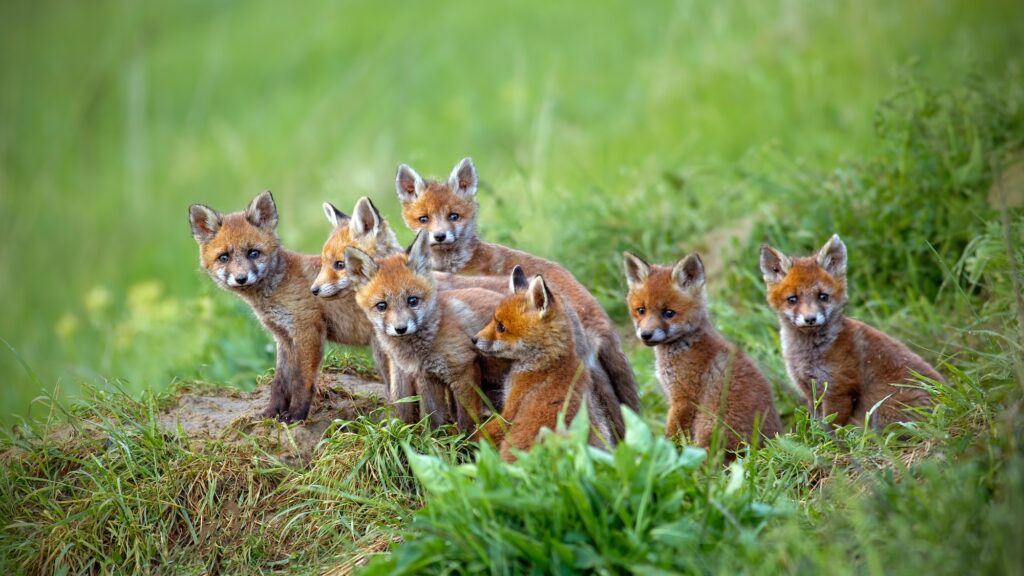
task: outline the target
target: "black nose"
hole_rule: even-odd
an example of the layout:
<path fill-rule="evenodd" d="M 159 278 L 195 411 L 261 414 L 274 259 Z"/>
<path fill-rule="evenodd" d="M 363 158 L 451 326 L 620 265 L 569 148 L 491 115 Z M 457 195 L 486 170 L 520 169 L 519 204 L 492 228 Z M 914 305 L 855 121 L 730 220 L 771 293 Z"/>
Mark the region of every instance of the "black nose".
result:
<path fill-rule="evenodd" d="M 395 326 L 395 332 L 400 335 L 405 334 L 408 328 L 407 324 L 406 326 L 399 327 Z"/>
<path fill-rule="evenodd" d="M 247 281 L 247 277 L 248 276 L 245 275 L 241 276 L 235 276 L 236 283 L 240 285 L 244 285 Z"/>
<path fill-rule="evenodd" d="M 478 341 L 478 338 L 474 336 L 475 337 L 471 337 L 471 341 L 473 345 L 476 345 Z"/>
<path fill-rule="evenodd" d="M 444 241 L 446 237 L 446 233 L 435 233 L 433 236 L 435 240 L 435 241 L 439 242 Z"/>
<path fill-rule="evenodd" d="M 642 332 L 640 336 L 643 341 L 650 341 L 653 336 L 653 332 Z"/>
<path fill-rule="evenodd" d="M 311 293 L 315 296 L 317 296 L 319 294 L 320 290 L 320 288 L 316 286 L 312 287 L 311 288 Z"/>
<path fill-rule="evenodd" d="M 804 318 L 805 324 L 812 325 L 816 324 L 816 317 L 814 316 L 805 316 Z"/>

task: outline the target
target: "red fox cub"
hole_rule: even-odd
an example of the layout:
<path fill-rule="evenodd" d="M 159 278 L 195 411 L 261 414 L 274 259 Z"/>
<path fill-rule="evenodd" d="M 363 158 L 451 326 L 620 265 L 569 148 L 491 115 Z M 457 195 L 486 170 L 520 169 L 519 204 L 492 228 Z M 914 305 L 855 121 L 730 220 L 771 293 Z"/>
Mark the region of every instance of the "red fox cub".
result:
<path fill-rule="evenodd" d="M 309 287 L 318 274 L 320 257 L 295 253 L 282 247 L 276 234 L 278 212 L 271 193 L 267 190 L 253 199 L 245 211 L 223 215 L 203 204 L 193 204 L 189 211 L 192 234 L 199 245 L 201 265 L 218 286 L 236 294 L 248 303 L 262 323 L 274 336 L 277 346 L 277 357 L 269 405 L 263 415 L 289 422 L 301 421 L 307 417 L 316 388 L 325 337 L 342 344 L 365 345 L 370 343 L 373 328 L 352 299 L 327 302 L 313 297 Z"/>
<path fill-rule="evenodd" d="M 406 253 L 395 254 L 376 261 L 370 255 L 352 246 L 345 249 L 345 266 L 356 287 L 356 301 L 372 325 L 392 368 L 392 379 L 400 378 L 399 371 L 412 377 L 433 426 L 456 420 L 461 431 L 468 431 L 480 420 L 483 408 L 482 381 L 485 372 L 491 373 L 479 360 L 471 338 L 488 320 L 502 297 L 498 293 L 476 288 L 439 292 L 431 271 L 427 235 L 421 232 Z"/>
<path fill-rule="evenodd" d="M 773 437 L 781 431 L 781 423 L 773 402 L 771 386 L 747 355 L 725 339 L 711 323 L 704 295 L 705 273 L 702 261 L 696 253 L 688 255 L 673 266 L 651 265 L 627 251 L 624 255 L 624 267 L 629 289 L 627 299 L 638 339 L 655 350 L 657 376 L 669 401 L 666 435 L 671 438 L 680 432 L 687 433 L 698 446 L 708 447 L 720 416 L 723 426 L 719 426 L 726 450 L 734 451 L 743 443 L 755 442 L 755 422 L 762 437 Z"/>
<path fill-rule="evenodd" d="M 546 280 L 574 309 L 582 324 L 596 356 L 596 361 L 588 365 L 599 405 L 606 414 L 617 436 L 624 434 L 624 425 L 619 407 L 622 403 L 639 413 L 640 405 L 632 369 L 621 349 L 618 333 L 598 301 L 565 269 L 553 262 L 502 246 L 481 241 L 476 230 L 477 210 L 477 175 L 471 159 L 465 158 L 455 168 L 448 179 L 443 181 L 424 180 L 411 168 L 403 164 L 398 169 L 396 187 L 405 221 L 412 230 L 425 230 L 429 235 L 431 255 L 435 269 L 453 273 L 496 275 L 509 275 L 517 264 L 529 275 L 542 274 Z"/>
<path fill-rule="evenodd" d="M 913 382 L 912 371 L 930 379 L 943 380 L 935 369 L 897 340 L 859 321 L 846 317 L 845 308 L 848 302 L 846 280 L 847 248 L 836 234 L 814 256 L 790 258 L 768 245 L 761 246 L 760 266 L 767 288 L 767 301 L 779 317 L 782 348 L 788 372 L 795 385 L 801 390 L 812 413 L 818 398 L 821 404 L 816 416 L 836 415 L 832 425 L 861 424 L 870 413 L 870 426 L 879 430 L 890 423 L 915 419 L 903 408 L 930 406 L 932 401 L 928 393 L 918 388 L 903 386 Z"/>
<path fill-rule="evenodd" d="M 474 338 L 477 347 L 484 355 L 512 361 L 501 417 L 488 423 L 481 432 L 498 446 L 503 459 L 510 462 L 515 459 L 512 450 L 526 451 L 532 446 L 542 428 L 555 429 L 559 412 L 565 410 L 565 423 L 571 422 L 585 401 L 591 420 L 590 445 L 603 446 L 610 440 L 608 425 L 603 412 L 595 409 L 590 374 L 583 359 L 578 355 L 569 307 L 549 289 L 543 277 L 538 275 L 528 284 L 521 268 L 516 266 L 510 280 L 511 294 L 505 297 L 494 312 L 492 320 Z"/>

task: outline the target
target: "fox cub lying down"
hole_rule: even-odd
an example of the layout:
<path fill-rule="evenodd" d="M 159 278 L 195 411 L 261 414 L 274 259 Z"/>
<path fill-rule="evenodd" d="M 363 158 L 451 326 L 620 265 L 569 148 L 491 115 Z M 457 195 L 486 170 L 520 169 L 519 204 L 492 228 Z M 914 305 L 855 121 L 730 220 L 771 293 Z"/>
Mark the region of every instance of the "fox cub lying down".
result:
<path fill-rule="evenodd" d="M 735 450 L 743 443 L 756 442 L 755 430 L 767 438 L 780 433 L 781 423 L 773 402 L 771 386 L 747 355 L 725 339 L 711 323 L 704 295 L 705 274 L 702 259 L 694 253 L 669 266 L 651 265 L 627 251 L 624 255 L 625 272 L 629 289 L 627 299 L 637 336 L 644 344 L 654 347 L 658 379 L 669 401 L 666 435 L 671 437 L 682 431 L 699 446 L 708 447 L 716 427 L 720 430 L 726 449 Z"/>
<path fill-rule="evenodd" d="M 845 245 L 837 235 L 833 235 L 814 257 L 789 257 L 767 245 L 761 247 L 760 266 L 767 289 L 767 301 L 779 317 L 782 348 L 789 376 L 803 394 L 811 411 L 818 405 L 816 416 L 836 415 L 832 425 L 863 424 L 870 413 L 869 424 L 877 430 L 890 423 L 911 420 L 916 416 L 906 408 L 931 406 L 933 400 L 925 390 L 909 386 L 913 372 L 930 379 L 941 381 L 942 377 L 935 369 L 899 341 L 859 321 L 846 317 L 845 308 L 848 302 L 846 279 L 847 253 Z"/>

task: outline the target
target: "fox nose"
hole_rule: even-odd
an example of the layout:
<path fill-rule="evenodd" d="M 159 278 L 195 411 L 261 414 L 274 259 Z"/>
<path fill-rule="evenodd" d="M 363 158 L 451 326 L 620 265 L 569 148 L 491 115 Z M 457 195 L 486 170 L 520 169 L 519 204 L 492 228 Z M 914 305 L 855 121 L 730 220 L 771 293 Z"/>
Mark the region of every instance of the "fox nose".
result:
<path fill-rule="evenodd" d="M 477 344 L 478 340 L 479 339 L 475 336 L 471 337 L 471 342 L 474 346 Z"/>
<path fill-rule="evenodd" d="M 640 335 L 641 339 L 646 342 L 651 340 L 653 336 L 653 332 L 642 332 Z"/>
<path fill-rule="evenodd" d="M 246 284 L 247 280 L 247 275 L 243 275 L 237 276 L 236 274 L 235 279 L 235 280 L 238 285 L 242 285 Z"/>
<path fill-rule="evenodd" d="M 396 334 L 400 335 L 405 334 L 408 328 L 407 324 L 400 327 L 397 326 L 393 329 L 395 329 Z"/>
<path fill-rule="evenodd" d="M 805 324 L 809 325 L 813 325 L 815 324 L 817 320 L 816 316 L 804 316 L 804 320 Z"/>
<path fill-rule="evenodd" d="M 311 293 L 315 296 L 317 296 L 318 295 L 320 291 L 320 287 L 318 286 L 314 286 L 312 287 L 311 288 Z"/>
<path fill-rule="evenodd" d="M 446 238 L 446 233 L 441 232 L 443 233 L 434 233 L 433 236 L 435 241 L 437 242 L 441 242 L 445 240 Z"/>

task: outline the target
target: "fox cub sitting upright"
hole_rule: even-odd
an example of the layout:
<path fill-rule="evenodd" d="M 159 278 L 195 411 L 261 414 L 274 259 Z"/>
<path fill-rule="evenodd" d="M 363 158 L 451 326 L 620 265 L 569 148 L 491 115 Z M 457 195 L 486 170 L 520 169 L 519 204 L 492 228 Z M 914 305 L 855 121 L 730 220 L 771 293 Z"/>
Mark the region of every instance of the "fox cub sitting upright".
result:
<path fill-rule="evenodd" d="M 624 267 L 629 289 L 627 300 L 638 338 L 645 344 L 655 348 L 657 376 L 670 403 L 665 435 L 672 437 L 681 432 L 687 433 L 698 446 L 707 447 L 721 415 L 720 431 L 726 449 L 733 452 L 743 443 L 754 443 L 755 423 L 762 437 L 776 436 L 781 431 L 781 423 L 773 402 L 771 386 L 747 355 L 725 339 L 711 324 L 704 295 L 705 273 L 702 261 L 696 253 L 688 255 L 671 267 L 650 264 L 627 251 L 624 255 Z"/>
<path fill-rule="evenodd" d="M 632 369 L 621 349 L 618 332 L 596 298 L 564 268 L 553 262 L 507 247 L 482 241 L 477 234 L 477 174 L 471 159 L 465 158 L 456 166 L 447 180 L 425 180 L 411 168 L 403 164 L 399 167 L 396 179 L 396 190 L 402 205 L 402 216 L 411 230 L 423 230 L 428 233 L 434 268 L 446 272 L 468 274 L 509 275 L 517 264 L 529 275 L 542 274 L 546 280 L 575 311 L 582 324 L 595 357 L 588 365 L 593 381 L 597 401 L 620 438 L 625 431 L 619 405 L 624 404 L 639 413 L 640 405 Z"/>
<path fill-rule="evenodd" d="M 903 385 L 912 383 L 912 371 L 930 379 L 943 380 L 935 369 L 897 340 L 859 321 L 846 317 L 845 308 L 848 302 L 846 276 L 848 251 L 838 235 L 833 235 L 815 256 L 790 258 L 766 244 L 761 247 L 760 266 L 767 289 L 767 301 L 779 317 L 781 341 L 788 373 L 796 386 L 801 390 L 811 411 L 820 402 L 817 417 L 836 414 L 833 425 L 862 424 L 871 411 L 870 426 L 879 429 L 890 423 L 914 419 L 904 408 L 929 406 L 933 399 L 922 389 Z"/>
<path fill-rule="evenodd" d="M 317 276 L 321 257 L 295 253 L 282 247 L 276 234 L 278 212 L 271 193 L 267 190 L 253 199 L 245 211 L 223 215 L 205 205 L 193 204 L 189 211 L 192 234 L 199 245 L 201 265 L 218 286 L 236 294 L 248 303 L 262 323 L 274 336 L 277 346 L 277 357 L 269 405 L 263 415 L 289 422 L 300 421 L 307 417 L 317 384 L 325 338 L 347 345 L 369 345 L 373 329 L 351 298 L 328 302 L 316 299 L 310 291 L 310 285 Z"/>
<path fill-rule="evenodd" d="M 439 425 L 456 420 L 461 431 L 468 431 L 483 417 L 483 388 L 496 387 L 493 382 L 486 386 L 481 384 L 495 374 L 499 387 L 507 368 L 506 362 L 485 366 L 478 357 L 470 338 L 487 322 L 501 298 L 500 294 L 479 288 L 470 288 L 440 291 L 432 274 L 426 233 L 421 232 L 406 253 L 395 254 L 376 261 L 368 254 L 352 246 L 345 248 L 345 264 L 349 277 L 356 286 L 356 301 L 374 327 L 377 338 L 392 368 L 392 380 L 411 375 L 432 424 Z"/>
<path fill-rule="evenodd" d="M 477 348 L 487 356 L 503 358 L 512 362 L 503 409 L 500 417 L 489 422 L 482 432 L 498 446 L 504 460 L 514 461 L 513 448 L 524 452 L 532 446 L 542 428 L 556 429 L 558 413 L 564 410 L 566 423 L 571 422 L 585 401 L 591 421 L 590 445 L 601 447 L 611 440 L 609 428 L 603 412 L 595 408 L 591 378 L 574 335 L 580 331 L 573 324 L 572 309 L 550 290 L 542 276 L 535 276 L 528 285 L 521 268 L 517 266 L 513 271 L 510 282 L 511 294 L 505 297 L 494 312 L 492 320 L 474 338 Z"/>

